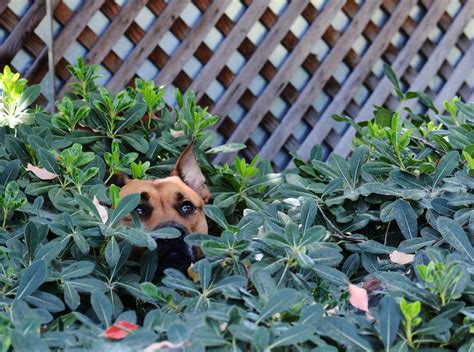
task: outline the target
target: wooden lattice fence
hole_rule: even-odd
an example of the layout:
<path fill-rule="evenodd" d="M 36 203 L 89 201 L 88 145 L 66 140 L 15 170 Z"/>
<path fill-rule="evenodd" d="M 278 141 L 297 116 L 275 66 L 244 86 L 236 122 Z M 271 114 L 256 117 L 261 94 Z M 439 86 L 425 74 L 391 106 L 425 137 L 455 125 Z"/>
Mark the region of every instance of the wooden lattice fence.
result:
<path fill-rule="evenodd" d="M 64 93 L 70 80 L 66 67 L 81 55 L 87 62 L 100 64 L 103 77 L 101 83 L 116 91 L 133 82 L 136 76 L 168 85 L 166 99 L 169 106 L 174 104 L 174 88 L 194 90 L 200 103 L 209 106 L 212 112 L 222 116 L 217 128 L 221 142 L 244 142 L 249 146 L 242 154 L 250 159 L 257 153 L 272 160 L 276 169 L 284 168 L 290 161 L 289 151 L 296 151 L 305 158 L 315 143 L 321 143 L 328 154 L 332 149 L 345 155 L 349 153 L 353 130 L 330 119 L 334 113 L 346 114 L 361 120 L 371 118 L 373 104 L 397 108 L 397 101 L 391 95 L 391 87 L 382 70 L 383 62 L 390 64 L 401 80 L 404 89 L 421 90 L 432 96 L 439 108 L 443 99 L 457 94 L 465 100 L 473 100 L 473 74 L 474 0 L 367 0 L 363 1 L 321 0 L 243 0 L 169 0 L 116 0 L 48 0 L 53 10 L 55 90 L 58 97 Z M 31 82 L 45 84 L 48 67 L 46 0 L 0 0 L 0 65 L 10 64 Z M 230 155 L 219 155 L 217 161 L 229 160 Z M 410 105 L 417 111 L 423 110 L 422 105 Z"/>

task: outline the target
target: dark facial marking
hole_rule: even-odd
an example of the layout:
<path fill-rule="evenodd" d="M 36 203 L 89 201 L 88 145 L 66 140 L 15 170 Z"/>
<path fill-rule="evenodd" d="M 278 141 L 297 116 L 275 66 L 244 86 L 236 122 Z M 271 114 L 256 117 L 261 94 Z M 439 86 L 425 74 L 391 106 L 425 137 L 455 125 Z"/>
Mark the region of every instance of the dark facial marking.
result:
<path fill-rule="evenodd" d="M 143 219 L 146 219 L 150 217 L 153 209 L 152 208 L 149 203 L 149 194 L 146 192 L 142 192 L 140 195 L 141 200 L 139 205 L 135 208 L 135 210 L 139 216 Z"/>

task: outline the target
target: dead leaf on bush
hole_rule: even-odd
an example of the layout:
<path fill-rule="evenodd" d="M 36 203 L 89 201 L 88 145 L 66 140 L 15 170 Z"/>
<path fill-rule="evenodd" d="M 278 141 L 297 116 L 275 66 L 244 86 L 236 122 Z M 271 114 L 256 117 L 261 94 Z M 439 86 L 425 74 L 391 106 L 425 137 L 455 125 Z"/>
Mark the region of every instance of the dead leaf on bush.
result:
<path fill-rule="evenodd" d="M 42 180 L 52 180 L 58 177 L 58 175 L 47 170 L 46 169 L 34 166 L 28 162 L 26 170 L 31 172 L 37 177 Z"/>
<path fill-rule="evenodd" d="M 184 343 L 182 343 L 176 344 L 166 340 L 167 341 L 163 341 L 156 343 L 154 343 L 149 346 L 146 348 L 145 348 L 144 352 L 153 352 L 158 351 L 162 349 L 171 349 L 180 348 L 184 346 Z"/>
<path fill-rule="evenodd" d="M 101 219 L 104 224 L 106 223 L 108 219 L 108 215 L 107 208 L 99 203 L 98 199 L 94 195 L 93 202 L 93 203 L 98 211 Z"/>
<path fill-rule="evenodd" d="M 177 130 L 170 130 L 170 133 L 172 137 L 177 138 L 178 138 L 185 135 L 184 133 L 185 132 L 181 130 L 175 131 Z"/>
<path fill-rule="evenodd" d="M 349 284 L 349 289 L 350 297 L 349 302 L 350 302 L 352 306 L 365 312 L 368 312 L 368 295 L 366 290 L 365 289 L 352 284 Z"/>
<path fill-rule="evenodd" d="M 408 254 L 401 252 L 397 251 L 393 251 L 389 256 L 391 261 L 394 263 L 403 265 L 407 264 L 412 263 L 414 259 L 414 255 L 412 254 Z"/>

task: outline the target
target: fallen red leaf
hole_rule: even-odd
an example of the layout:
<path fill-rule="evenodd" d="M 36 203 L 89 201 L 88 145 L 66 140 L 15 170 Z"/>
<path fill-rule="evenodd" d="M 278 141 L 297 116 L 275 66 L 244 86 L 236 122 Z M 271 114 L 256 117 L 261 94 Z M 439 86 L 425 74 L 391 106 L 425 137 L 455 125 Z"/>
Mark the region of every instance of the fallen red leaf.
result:
<path fill-rule="evenodd" d="M 138 329 L 138 326 L 132 323 L 125 321 L 118 321 L 107 329 L 103 334 L 104 337 L 114 340 L 118 340 L 122 339 L 126 337 L 130 334 L 130 332 Z"/>
<path fill-rule="evenodd" d="M 352 306 L 365 312 L 368 312 L 368 295 L 366 290 L 365 289 L 352 284 L 349 284 L 349 289 L 350 297 L 349 302 L 350 302 Z"/>

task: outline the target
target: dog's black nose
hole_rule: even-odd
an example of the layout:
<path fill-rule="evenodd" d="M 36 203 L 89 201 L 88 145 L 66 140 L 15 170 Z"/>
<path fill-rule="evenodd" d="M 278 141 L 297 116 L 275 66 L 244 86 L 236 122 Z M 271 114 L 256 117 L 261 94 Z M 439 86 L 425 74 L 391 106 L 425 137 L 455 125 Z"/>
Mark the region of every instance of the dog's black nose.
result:
<path fill-rule="evenodd" d="M 156 239 L 157 246 L 158 262 L 158 274 L 161 275 L 166 268 L 173 268 L 179 270 L 185 273 L 187 269 L 195 259 L 193 248 L 184 241 L 184 237 L 189 233 L 188 229 L 184 226 L 178 223 L 172 222 L 166 222 L 157 226 L 156 230 L 167 227 L 176 229 L 181 233 L 180 237 L 172 239 Z"/>

